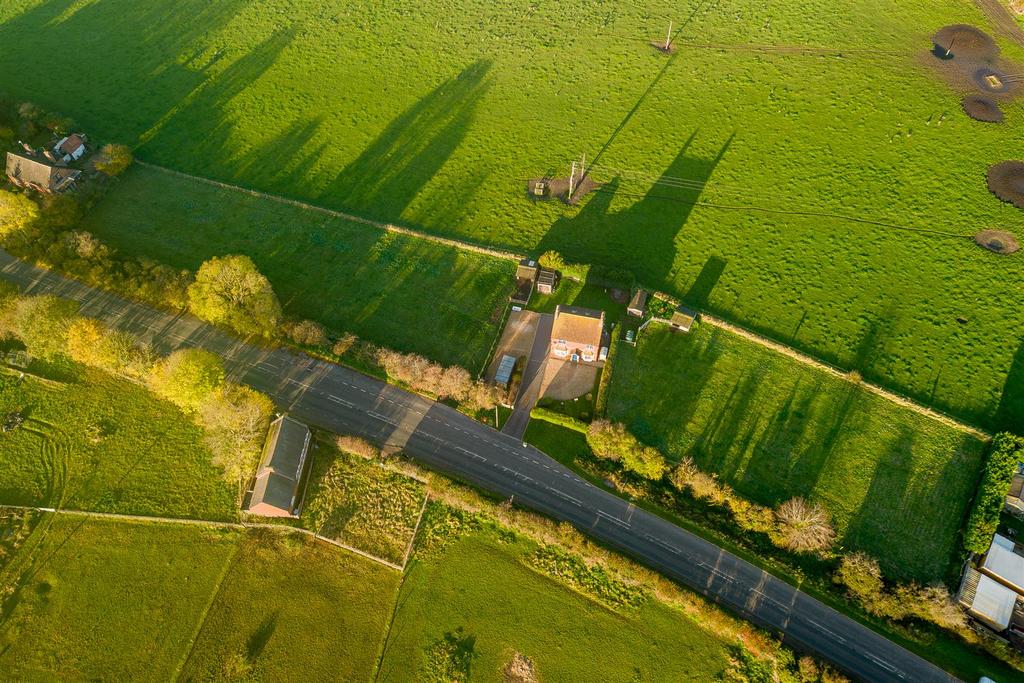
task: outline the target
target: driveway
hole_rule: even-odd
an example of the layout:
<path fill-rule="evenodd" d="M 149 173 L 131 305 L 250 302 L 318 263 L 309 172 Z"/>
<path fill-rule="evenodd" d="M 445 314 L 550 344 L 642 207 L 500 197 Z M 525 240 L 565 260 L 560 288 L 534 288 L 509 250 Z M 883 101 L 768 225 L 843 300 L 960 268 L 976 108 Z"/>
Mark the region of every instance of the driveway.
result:
<path fill-rule="evenodd" d="M 531 311 L 511 311 L 495 351 L 494 356 L 486 374 L 486 380 L 493 380 L 503 356 L 508 355 L 517 358 L 530 355 L 532 350 L 539 320 L 542 315 Z"/>
<path fill-rule="evenodd" d="M 536 330 L 527 365 L 524 371 L 523 379 L 512 414 L 503 427 L 502 432 L 521 440 L 526 430 L 530 417 L 530 413 L 540 397 L 547 362 L 554 316 L 550 314 L 537 314 Z"/>

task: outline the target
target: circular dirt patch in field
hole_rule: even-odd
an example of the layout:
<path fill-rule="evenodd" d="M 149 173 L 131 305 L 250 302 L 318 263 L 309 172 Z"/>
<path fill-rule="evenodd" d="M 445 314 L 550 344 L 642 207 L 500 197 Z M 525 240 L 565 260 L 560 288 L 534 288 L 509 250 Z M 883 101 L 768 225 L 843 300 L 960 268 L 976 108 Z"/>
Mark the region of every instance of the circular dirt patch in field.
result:
<path fill-rule="evenodd" d="M 962 105 L 965 112 L 970 118 L 980 121 L 995 123 L 999 123 L 1003 122 L 1004 118 L 1003 112 L 995 101 L 987 97 L 975 95 L 969 95 L 963 98 Z"/>
<path fill-rule="evenodd" d="M 990 167 L 987 174 L 988 187 L 997 197 L 1018 207 L 1024 209 L 1024 161 L 1003 161 Z"/>
<path fill-rule="evenodd" d="M 938 57 L 944 59 L 979 61 L 995 60 L 999 55 L 999 49 L 993 38 L 983 31 L 970 25 L 959 24 L 943 27 L 933 37 L 934 48 L 933 53 Z"/>
<path fill-rule="evenodd" d="M 974 235 L 974 241 L 983 248 L 996 253 L 1003 254 L 1011 254 L 1019 250 L 1020 246 L 1014 235 L 1008 232 L 993 230 L 983 230 Z"/>
<path fill-rule="evenodd" d="M 983 92 L 998 94 L 1006 93 L 1009 89 L 1010 81 L 1005 74 L 990 67 L 983 67 L 974 72 L 973 78 L 973 83 Z"/>

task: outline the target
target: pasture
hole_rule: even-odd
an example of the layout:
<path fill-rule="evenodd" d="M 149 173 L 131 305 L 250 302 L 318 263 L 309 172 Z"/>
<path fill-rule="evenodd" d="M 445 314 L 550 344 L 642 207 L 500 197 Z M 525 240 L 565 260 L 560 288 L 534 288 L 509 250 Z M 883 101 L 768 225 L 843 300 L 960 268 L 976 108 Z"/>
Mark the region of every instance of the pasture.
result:
<path fill-rule="evenodd" d="M 48 384 L 31 376 L 20 382 L 16 375 L 0 373 L 0 416 L 19 409 L 27 417 L 24 425 L 9 433 L 0 433 L 0 504 L 55 506 L 96 511 L 220 520 L 231 520 L 237 517 L 233 487 L 223 481 L 220 470 L 211 464 L 211 454 L 202 443 L 202 431 L 174 405 L 158 399 L 145 388 L 81 366 L 69 366 L 64 373 L 68 382 Z M 51 367 L 41 371 L 56 376 Z"/>
<path fill-rule="evenodd" d="M 988 194 L 984 171 L 1014 148 L 1024 117 L 1014 104 L 1002 126 L 969 121 L 960 109 L 960 96 L 937 75 L 929 38 L 942 25 L 965 22 L 993 30 L 969 0 L 833 3 L 817 0 L 645 2 L 615 5 L 590 0 L 565 7 L 516 1 L 496 7 L 482 0 L 453 0 L 414 6 L 393 1 L 337 4 L 315 0 L 178 2 L 172 12 L 159 0 L 12 0 L 0 8 L 0 89 L 74 116 L 95 137 L 133 143 L 142 159 L 455 237 L 530 251 L 559 250 L 569 259 L 632 269 L 643 284 L 658 287 L 918 398 L 984 424 L 1006 420 L 1000 395 L 1019 401 L 1020 334 L 1024 260 L 985 253 L 964 237 L 986 227 L 1021 232 L 1024 214 Z M 329 289 L 317 304 L 295 304 L 303 314 L 329 299 L 324 315 L 332 325 L 351 322 L 360 312 L 332 306 L 342 292 L 325 273 L 337 247 L 309 259 L 325 229 L 299 223 L 252 254 L 289 299 Z M 211 228 L 196 232 L 180 210 L 148 229 L 149 214 L 129 205 L 130 226 L 111 229 L 166 245 L 181 240 L 166 256 L 192 265 L 211 252 Z M 602 189 L 574 207 L 526 200 L 524 179 L 546 173 L 561 175 L 584 153 Z M 670 57 L 647 44 L 663 35 L 670 19 L 678 27 Z M 1005 57 L 1024 62 L 1024 51 L 999 37 Z M 223 247 L 244 248 L 235 227 Z"/>
<path fill-rule="evenodd" d="M 774 505 L 797 495 L 822 502 L 833 516 L 840 543 L 846 548 L 863 550 L 878 558 L 888 577 L 923 581 L 942 580 L 957 546 L 960 528 L 980 472 L 983 444 L 979 440 L 869 393 L 862 388 L 704 323 L 689 334 L 672 333 L 666 326 L 652 325 L 641 336 L 637 348 L 620 344 L 609 396 L 609 417 L 625 423 L 640 439 L 663 450 L 672 460 L 690 456 L 703 470 L 715 473 L 744 496 L 764 505 Z"/>
<path fill-rule="evenodd" d="M 678 611 L 650 599 L 634 610 L 615 611 L 532 568 L 528 559 L 535 546 L 529 541 L 501 539 L 494 532 L 484 530 L 466 535 L 411 565 L 397 603 L 394 626 L 385 647 L 380 679 L 391 681 L 435 680 L 430 653 L 440 642 L 453 642 L 465 656 L 472 681 L 502 681 L 502 669 L 518 652 L 532 659 L 541 681 L 598 680 L 665 680 L 718 681 L 727 665 L 727 643 L 699 627 Z"/>
<path fill-rule="evenodd" d="M 394 571 L 331 546 L 262 531 L 223 530 L 199 526 L 125 522 L 60 516 L 45 518 L 15 560 L 25 570 L 11 610 L 0 626 L 0 667 L 16 680 L 174 680 L 180 675 L 186 680 L 281 680 L 311 676 L 317 679 L 368 680 L 376 663 L 376 644 L 382 638 L 400 575 Z"/>
<path fill-rule="evenodd" d="M 371 342 L 405 352 L 417 352 L 444 364 L 459 364 L 476 373 L 484 361 L 497 330 L 503 307 L 513 283 L 514 265 L 508 261 L 469 252 L 234 191 L 139 167 L 132 169 L 84 220 L 83 228 L 125 253 L 143 256 L 181 268 L 196 270 L 203 261 L 218 254 L 243 253 L 250 256 L 272 284 L 289 316 L 318 320 L 334 333 L 351 332 Z"/>

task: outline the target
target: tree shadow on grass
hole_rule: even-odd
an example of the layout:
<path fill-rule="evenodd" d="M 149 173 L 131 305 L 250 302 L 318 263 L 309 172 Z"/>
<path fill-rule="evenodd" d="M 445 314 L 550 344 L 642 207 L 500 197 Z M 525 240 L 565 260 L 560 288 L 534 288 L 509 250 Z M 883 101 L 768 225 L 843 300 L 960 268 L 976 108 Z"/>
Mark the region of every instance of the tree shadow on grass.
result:
<path fill-rule="evenodd" d="M 576 215 L 558 219 L 551 227 L 538 246 L 540 252 L 554 250 L 566 255 L 570 260 L 600 265 L 608 268 L 629 270 L 642 282 L 651 286 L 660 286 L 668 280 L 676 258 L 679 236 L 703 190 L 704 186 L 732 144 L 733 135 L 724 143 L 715 157 L 709 159 L 693 155 L 691 149 L 699 131 L 694 131 L 658 180 L 651 184 L 645 193 L 641 194 L 630 189 L 634 182 L 623 177 L 615 177 L 598 190 Z M 614 197 L 637 197 L 637 201 L 627 208 L 614 213 L 609 210 Z"/>
<path fill-rule="evenodd" d="M 991 424 L 995 429 L 1001 431 L 1007 431 L 1017 434 L 1024 434 L 1024 342 L 1021 342 L 1018 346 L 1005 379 L 1003 389 Z"/>
<path fill-rule="evenodd" d="M 461 73 L 439 86 L 390 123 L 377 137 L 320 195 L 321 199 L 333 205 L 341 205 L 362 214 L 383 220 L 398 220 L 425 186 L 430 182 L 462 142 L 473 121 L 478 103 L 491 86 L 487 75 L 492 63 L 488 60 L 480 60 L 465 68 Z"/>
<path fill-rule="evenodd" d="M 280 610 L 277 610 L 271 615 L 251 634 L 246 643 L 245 652 L 247 660 L 251 663 L 255 663 L 266 647 L 275 632 L 280 614 Z"/>

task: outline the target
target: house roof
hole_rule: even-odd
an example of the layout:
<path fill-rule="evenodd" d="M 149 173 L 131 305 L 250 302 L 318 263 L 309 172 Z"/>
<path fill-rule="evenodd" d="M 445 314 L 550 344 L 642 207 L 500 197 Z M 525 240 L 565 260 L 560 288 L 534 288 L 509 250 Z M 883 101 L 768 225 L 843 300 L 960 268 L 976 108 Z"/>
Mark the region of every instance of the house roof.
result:
<path fill-rule="evenodd" d="M 58 146 L 59 150 L 65 154 L 72 154 L 85 144 L 85 142 L 79 134 L 72 134 L 62 140 Z"/>
<path fill-rule="evenodd" d="M 529 280 L 531 282 L 537 278 L 539 267 L 535 261 L 528 259 L 524 259 L 519 262 L 517 269 L 516 276 L 517 279 Z"/>
<path fill-rule="evenodd" d="M 310 439 L 310 429 L 305 425 L 287 416 L 283 415 L 271 424 L 260 465 L 248 506 L 249 511 L 259 507 L 276 509 L 290 515 L 295 507 L 298 499 L 298 488 L 302 476 Z"/>
<path fill-rule="evenodd" d="M 8 175 L 24 183 L 29 183 L 53 190 L 58 190 L 81 174 L 79 170 L 55 166 L 39 159 L 8 152 L 6 160 L 6 171 Z"/>
<path fill-rule="evenodd" d="M 1014 541 L 996 533 L 980 567 L 982 572 L 1005 584 L 1015 587 L 1019 590 L 1024 588 L 1024 557 L 1013 550 L 1016 545 Z"/>
<path fill-rule="evenodd" d="M 696 310 L 680 305 L 674 312 L 670 321 L 674 325 L 676 325 L 688 331 L 698 315 Z"/>
<path fill-rule="evenodd" d="M 552 340 L 562 340 L 569 343 L 592 346 L 596 348 L 600 346 L 604 325 L 604 312 L 590 309 L 558 305 L 556 309 L 551 335 Z"/>
<path fill-rule="evenodd" d="M 970 611 L 976 616 L 982 619 L 998 630 L 1002 630 L 1008 627 L 1013 614 L 1014 608 L 1019 596 L 1016 592 L 985 575 L 980 575 L 975 595 L 970 605 Z"/>
<path fill-rule="evenodd" d="M 645 307 L 648 295 L 646 291 L 640 288 L 633 296 L 628 307 L 631 310 L 641 310 Z"/>

